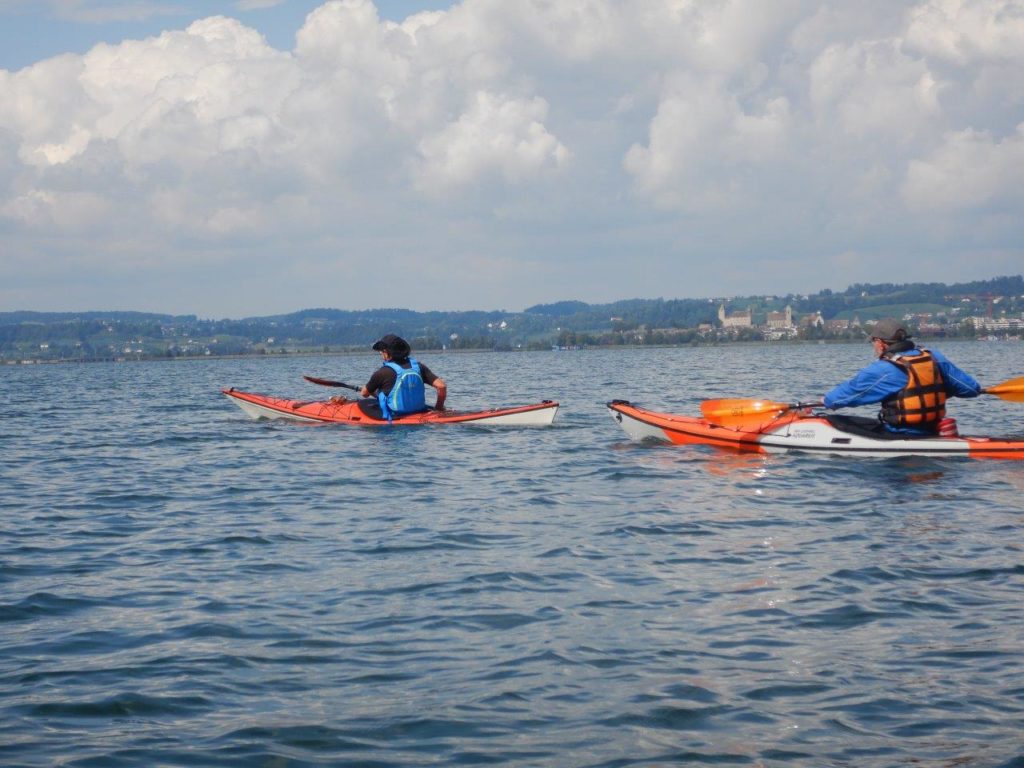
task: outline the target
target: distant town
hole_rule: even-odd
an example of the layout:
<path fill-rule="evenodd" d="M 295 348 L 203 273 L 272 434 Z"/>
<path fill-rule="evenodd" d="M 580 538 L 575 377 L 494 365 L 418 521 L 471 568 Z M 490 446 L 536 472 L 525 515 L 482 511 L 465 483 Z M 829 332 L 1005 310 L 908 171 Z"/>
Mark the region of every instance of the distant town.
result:
<path fill-rule="evenodd" d="M 869 323 L 887 315 L 903 319 L 918 338 L 954 338 L 1020 341 L 1024 332 L 1024 278 L 1019 275 L 959 284 L 856 284 L 839 293 L 828 289 L 809 295 L 726 297 L 690 299 L 630 299 L 602 305 L 571 301 L 537 305 L 520 312 L 493 311 L 419 312 L 403 309 L 348 310 L 308 309 L 285 315 L 217 320 L 137 312 L 46 313 L 29 311 L 0 313 L 0 364 L 111 361 L 222 356 L 344 352 L 363 349 L 384 333 L 400 333 L 419 350 L 558 350 L 616 346 L 863 340 Z"/>

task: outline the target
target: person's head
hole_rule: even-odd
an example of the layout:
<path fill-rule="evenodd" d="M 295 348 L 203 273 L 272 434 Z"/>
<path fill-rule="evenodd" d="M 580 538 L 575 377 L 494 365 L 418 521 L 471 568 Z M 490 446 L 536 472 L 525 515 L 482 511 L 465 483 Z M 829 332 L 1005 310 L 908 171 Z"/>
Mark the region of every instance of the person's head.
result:
<path fill-rule="evenodd" d="M 406 359 L 411 352 L 411 347 L 405 340 L 398 336 L 393 334 L 387 334 L 373 344 L 372 348 L 376 351 L 381 352 L 385 361 L 390 360 L 400 361 Z"/>
<path fill-rule="evenodd" d="M 892 345 L 908 341 L 910 336 L 906 328 L 900 321 L 890 317 L 879 320 L 870 330 L 870 337 L 877 353 L 881 356 Z"/>

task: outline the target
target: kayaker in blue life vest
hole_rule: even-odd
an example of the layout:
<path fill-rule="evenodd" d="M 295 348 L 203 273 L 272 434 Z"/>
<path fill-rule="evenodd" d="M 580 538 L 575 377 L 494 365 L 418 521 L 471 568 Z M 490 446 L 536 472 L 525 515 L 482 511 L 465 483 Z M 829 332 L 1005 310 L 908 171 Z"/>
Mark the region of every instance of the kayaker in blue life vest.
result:
<path fill-rule="evenodd" d="M 360 401 L 360 408 L 369 415 L 389 419 L 393 417 L 428 410 L 425 400 L 425 384 L 436 388 L 437 394 L 434 410 L 443 411 L 447 392 L 445 382 L 427 367 L 411 357 L 411 347 L 405 340 L 395 334 L 387 334 L 373 344 L 373 349 L 381 353 L 383 364 L 371 377 L 360 393 L 363 397 L 372 399 Z"/>
<path fill-rule="evenodd" d="M 978 382 L 937 351 L 918 348 L 902 323 L 893 318 L 884 318 L 871 328 L 871 340 L 878 360 L 860 370 L 853 378 L 835 387 L 824 396 L 824 406 L 832 409 L 882 403 L 875 431 L 902 435 L 923 436 L 935 435 L 945 415 L 945 402 L 948 396 L 972 398 L 981 394 L 982 388 Z M 863 428 L 870 420 L 834 416 L 829 419 L 845 419 Z"/>

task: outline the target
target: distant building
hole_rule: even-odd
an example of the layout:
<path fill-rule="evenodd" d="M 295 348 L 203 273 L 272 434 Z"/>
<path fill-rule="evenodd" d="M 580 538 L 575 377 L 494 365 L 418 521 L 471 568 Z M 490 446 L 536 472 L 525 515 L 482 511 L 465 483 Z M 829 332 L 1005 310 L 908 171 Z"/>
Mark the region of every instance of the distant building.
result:
<path fill-rule="evenodd" d="M 977 331 L 992 332 L 996 331 L 1009 332 L 1019 332 L 1024 330 L 1024 319 L 1020 318 L 1005 317 L 997 319 L 975 316 L 970 319 L 973 323 Z"/>
<path fill-rule="evenodd" d="M 726 314 L 724 302 L 719 307 L 718 314 L 718 318 L 723 328 L 731 328 L 752 327 L 752 312 L 749 308 L 744 311 Z"/>
<path fill-rule="evenodd" d="M 801 319 L 801 326 L 807 328 L 820 328 L 825 326 L 825 321 L 819 310 L 813 314 L 804 315 Z M 834 322 L 844 322 L 842 321 L 831 321 Z"/>
<path fill-rule="evenodd" d="M 793 321 L 791 307 L 787 305 L 783 311 L 779 312 L 769 312 L 767 315 L 767 327 L 771 329 L 783 329 L 793 327 Z"/>

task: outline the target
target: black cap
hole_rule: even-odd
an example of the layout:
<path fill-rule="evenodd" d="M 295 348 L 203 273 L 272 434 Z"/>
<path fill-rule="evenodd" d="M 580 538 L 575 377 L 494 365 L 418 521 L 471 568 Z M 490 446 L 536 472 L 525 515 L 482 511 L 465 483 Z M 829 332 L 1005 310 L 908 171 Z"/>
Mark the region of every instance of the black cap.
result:
<path fill-rule="evenodd" d="M 393 334 L 387 334 L 373 344 L 372 349 L 376 351 L 386 350 L 394 357 L 399 359 L 408 356 L 411 351 L 411 347 L 405 340 L 398 336 Z"/>
<path fill-rule="evenodd" d="M 871 337 L 879 339 L 888 343 L 900 342 L 909 338 L 909 333 L 903 324 L 893 318 L 883 318 L 874 325 L 871 330 Z"/>

